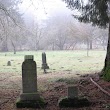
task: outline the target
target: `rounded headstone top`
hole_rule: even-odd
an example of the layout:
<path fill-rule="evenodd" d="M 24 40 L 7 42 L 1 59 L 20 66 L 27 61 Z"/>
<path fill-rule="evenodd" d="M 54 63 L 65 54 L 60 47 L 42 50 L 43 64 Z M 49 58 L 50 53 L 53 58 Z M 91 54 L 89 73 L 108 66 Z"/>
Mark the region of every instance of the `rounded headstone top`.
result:
<path fill-rule="evenodd" d="M 42 54 L 45 54 L 45 52 L 42 52 Z"/>
<path fill-rule="evenodd" d="M 25 55 L 24 59 L 27 60 L 33 60 L 34 58 L 34 56 L 32 55 Z"/>

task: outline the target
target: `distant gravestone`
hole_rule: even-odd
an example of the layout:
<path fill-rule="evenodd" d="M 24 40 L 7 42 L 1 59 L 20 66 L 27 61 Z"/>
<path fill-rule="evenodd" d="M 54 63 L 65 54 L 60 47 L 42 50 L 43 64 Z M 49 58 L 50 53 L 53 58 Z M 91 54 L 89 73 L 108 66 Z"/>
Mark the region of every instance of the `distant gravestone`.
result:
<path fill-rule="evenodd" d="M 40 108 L 41 105 L 41 107 L 45 105 L 44 104 L 43 99 L 41 102 L 41 98 L 37 91 L 37 75 L 36 62 L 32 59 L 34 59 L 34 56 L 32 55 L 26 55 L 25 58 L 25 60 L 22 65 L 22 88 L 23 90 L 20 96 L 20 99 L 17 101 L 16 106 L 19 108 L 25 108 L 23 107 L 31 108 L 29 107 L 34 108 Z"/>
<path fill-rule="evenodd" d="M 7 64 L 7 66 L 11 66 L 11 61 L 8 61 Z"/>
<path fill-rule="evenodd" d="M 49 69 L 49 66 L 47 64 L 46 55 L 44 51 L 42 54 L 42 69 Z"/>

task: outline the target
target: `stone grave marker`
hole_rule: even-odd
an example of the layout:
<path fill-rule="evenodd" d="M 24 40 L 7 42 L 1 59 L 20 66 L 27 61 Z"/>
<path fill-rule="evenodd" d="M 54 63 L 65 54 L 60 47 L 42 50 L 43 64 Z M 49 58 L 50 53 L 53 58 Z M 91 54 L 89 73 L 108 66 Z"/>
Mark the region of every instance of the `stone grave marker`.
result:
<path fill-rule="evenodd" d="M 37 87 L 37 73 L 36 62 L 32 59 L 34 59 L 34 56 L 32 55 L 27 55 L 25 56 L 25 60 L 22 64 L 22 94 L 21 92 L 20 97 L 16 103 L 16 106 L 19 108 L 25 108 L 23 107 L 32 108 L 37 108 L 44 107 L 45 103 L 43 99 L 44 98 L 41 98 L 38 92 Z"/>
<path fill-rule="evenodd" d="M 42 54 L 42 69 L 49 69 L 49 66 L 47 64 L 46 55 L 44 51 Z"/>
<path fill-rule="evenodd" d="M 75 84 L 74 86 L 69 86 L 68 89 L 68 93 L 66 97 L 59 99 L 58 103 L 59 107 L 63 108 L 70 107 L 75 108 L 73 107 L 77 108 L 76 107 L 78 108 L 81 107 L 85 107 L 90 105 L 90 103 L 87 98 L 78 96 L 78 88 Z"/>
<path fill-rule="evenodd" d="M 34 60 L 33 62 L 33 56 L 25 56 L 25 62 L 23 62 L 22 67 L 22 79 L 23 93 L 26 93 L 37 92 L 37 79 L 36 68 L 36 64 Z"/>
<path fill-rule="evenodd" d="M 71 99 L 79 97 L 78 96 L 78 87 L 76 86 L 68 86 L 68 98 L 72 98 Z"/>
<path fill-rule="evenodd" d="M 7 64 L 7 66 L 11 66 L 11 61 L 8 61 Z"/>

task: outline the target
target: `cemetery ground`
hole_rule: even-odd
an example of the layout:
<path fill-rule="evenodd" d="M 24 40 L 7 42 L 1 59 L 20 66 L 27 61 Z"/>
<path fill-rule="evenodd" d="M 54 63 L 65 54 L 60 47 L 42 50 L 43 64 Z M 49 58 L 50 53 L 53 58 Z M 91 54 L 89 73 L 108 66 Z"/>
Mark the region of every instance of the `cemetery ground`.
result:
<path fill-rule="evenodd" d="M 94 81 L 98 83 L 99 85 L 110 93 L 110 84 L 107 82 L 100 79 L 97 73 L 102 69 L 104 64 L 104 60 L 106 53 L 105 51 L 97 50 L 95 50 L 89 51 L 89 56 L 87 56 L 87 54 L 85 50 L 79 51 L 76 50 L 72 51 L 46 51 L 47 58 L 47 62 L 50 68 L 46 71 L 48 72 L 44 74 L 43 70 L 41 69 L 42 61 L 41 54 L 42 56 L 42 51 L 37 51 L 17 52 L 17 54 L 13 54 L 12 52 L 2 53 L 0 53 L 0 105 L 0 109 L 3 110 L 17 110 L 15 103 L 20 94 L 20 93 L 22 89 L 22 80 L 21 73 L 22 75 L 21 67 L 22 63 L 24 60 L 24 55 L 34 55 L 34 60 L 35 60 L 37 64 L 38 86 L 39 93 L 43 96 L 46 102 L 48 102 L 47 107 L 43 110 L 110 110 L 110 97 L 101 92 L 90 80 L 90 77 L 92 77 Z M 76 108 L 59 108 L 58 106 L 58 102 L 59 98 L 67 96 L 67 86 L 69 85 L 77 85 L 78 87 L 80 97 L 81 96 L 87 97 L 92 103 L 91 103 L 90 107 Z M 36 109 L 29 109 L 26 108 L 22 109 L 17 109 L 20 110 L 38 110 Z M 7 61 L 11 61 L 11 65 L 7 67 Z"/>

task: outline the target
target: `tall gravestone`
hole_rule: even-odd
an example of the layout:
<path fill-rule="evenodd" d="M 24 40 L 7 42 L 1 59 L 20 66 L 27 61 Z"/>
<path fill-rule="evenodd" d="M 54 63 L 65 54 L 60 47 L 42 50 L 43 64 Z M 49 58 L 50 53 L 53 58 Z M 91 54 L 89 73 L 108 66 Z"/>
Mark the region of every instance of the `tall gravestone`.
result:
<path fill-rule="evenodd" d="M 42 69 L 49 69 L 49 66 L 47 64 L 46 55 L 44 51 L 42 54 Z"/>
<path fill-rule="evenodd" d="M 22 94 L 21 92 L 20 97 L 17 102 L 16 105 L 18 108 L 22 108 L 26 107 L 33 108 L 39 108 L 43 106 L 43 108 L 45 104 L 43 100 L 38 93 L 37 88 L 37 75 L 36 62 L 32 59 L 34 59 L 34 56 L 32 55 L 26 55 L 25 58 L 25 60 L 22 65 Z"/>

